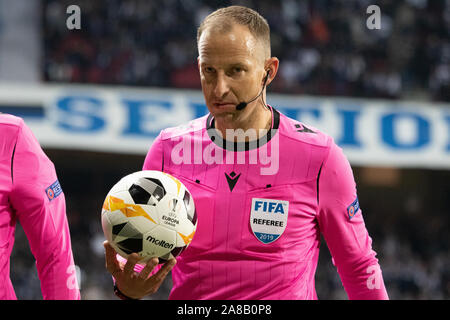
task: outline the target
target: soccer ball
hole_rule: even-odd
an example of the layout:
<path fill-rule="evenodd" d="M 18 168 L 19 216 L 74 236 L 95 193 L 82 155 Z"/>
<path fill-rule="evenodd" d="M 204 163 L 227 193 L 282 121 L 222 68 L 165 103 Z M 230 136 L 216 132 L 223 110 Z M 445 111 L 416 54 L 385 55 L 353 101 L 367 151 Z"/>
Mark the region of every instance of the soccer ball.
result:
<path fill-rule="evenodd" d="M 186 249 L 191 242 L 195 233 L 197 224 L 197 217 L 193 198 L 185 186 L 176 178 L 166 173 L 152 170 L 146 170 L 133 173 L 124 177 L 111 188 L 103 204 L 101 218 L 103 231 L 106 238 L 112 246 L 122 257 L 127 258 L 130 253 L 137 253 L 141 258 L 139 262 L 144 263 L 153 257 L 158 257 L 161 263 L 179 255 Z"/>

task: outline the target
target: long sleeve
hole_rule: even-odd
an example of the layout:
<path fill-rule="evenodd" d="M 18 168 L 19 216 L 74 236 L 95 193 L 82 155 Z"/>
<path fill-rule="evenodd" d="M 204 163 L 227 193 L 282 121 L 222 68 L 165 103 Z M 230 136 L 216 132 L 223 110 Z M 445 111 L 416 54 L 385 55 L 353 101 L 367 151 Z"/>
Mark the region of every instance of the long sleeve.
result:
<path fill-rule="evenodd" d="M 11 203 L 28 239 L 31 250 L 35 258 L 39 278 L 41 282 L 41 289 L 44 299 L 63 300 L 80 299 L 80 294 L 76 279 L 75 269 L 71 246 L 70 232 L 66 215 L 65 197 L 57 178 L 54 166 L 42 150 L 38 142 L 29 128 L 23 123 L 19 132 L 12 163 L 12 171 L 13 187 L 10 198 Z"/>
<path fill-rule="evenodd" d="M 332 142 L 328 156 L 322 166 L 318 183 L 318 192 L 319 209 L 318 220 L 320 229 L 325 239 L 340 277 L 349 299 L 365 300 L 388 299 L 388 295 L 385 288 L 380 266 L 376 257 L 376 253 L 372 248 L 372 241 L 365 226 L 364 220 L 357 196 L 356 185 L 351 167 L 341 149 Z"/>

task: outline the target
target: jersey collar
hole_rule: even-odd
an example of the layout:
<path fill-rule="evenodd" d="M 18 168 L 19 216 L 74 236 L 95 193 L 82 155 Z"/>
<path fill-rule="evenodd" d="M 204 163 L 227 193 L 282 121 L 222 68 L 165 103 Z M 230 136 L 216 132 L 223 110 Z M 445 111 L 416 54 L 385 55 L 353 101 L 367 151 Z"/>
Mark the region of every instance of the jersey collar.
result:
<path fill-rule="evenodd" d="M 214 118 L 211 113 L 208 115 L 206 123 L 206 128 L 211 141 L 221 148 L 231 151 L 247 151 L 258 148 L 269 142 L 279 129 L 280 119 L 280 113 L 276 109 L 269 105 L 267 106 L 271 109 L 272 115 L 272 125 L 270 130 L 268 130 L 266 135 L 261 137 L 257 140 L 253 141 L 240 142 L 228 141 L 222 137 L 215 128 L 215 123 Z"/>

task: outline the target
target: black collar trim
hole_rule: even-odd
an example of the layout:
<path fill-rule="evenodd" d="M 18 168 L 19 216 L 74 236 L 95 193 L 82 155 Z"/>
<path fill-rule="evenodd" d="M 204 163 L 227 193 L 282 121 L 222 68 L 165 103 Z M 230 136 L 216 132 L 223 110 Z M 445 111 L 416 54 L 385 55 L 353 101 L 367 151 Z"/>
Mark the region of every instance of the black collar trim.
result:
<path fill-rule="evenodd" d="M 276 134 L 279 128 L 280 120 L 280 114 L 274 107 L 268 106 L 272 112 L 272 128 L 266 132 L 268 133 L 257 140 L 242 142 L 227 141 L 227 140 L 221 137 L 221 136 L 215 128 L 214 118 L 210 113 L 207 118 L 206 124 L 206 128 L 211 141 L 221 148 L 231 151 L 247 151 L 259 148 L 270 141 L 272 137 Z"/>

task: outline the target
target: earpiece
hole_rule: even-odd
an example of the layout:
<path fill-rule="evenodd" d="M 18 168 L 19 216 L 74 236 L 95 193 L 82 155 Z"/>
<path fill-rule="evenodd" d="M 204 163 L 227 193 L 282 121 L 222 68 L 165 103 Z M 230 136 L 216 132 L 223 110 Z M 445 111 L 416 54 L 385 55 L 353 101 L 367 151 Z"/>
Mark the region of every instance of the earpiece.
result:
<path fill-rule="evenodd" d="M 270 74 L 270 69 L 266 70 L 267 73 L 266 74 L 262 88 L 259 94 L 249 101 L 246 102 L 244 101 L 240 103 L 236 106 L 236 110 L 242 110 L 246 107 L 248 103 L 252 102 L 258 98 L 262 93 L 266 85 L 268 78 Z"/>

